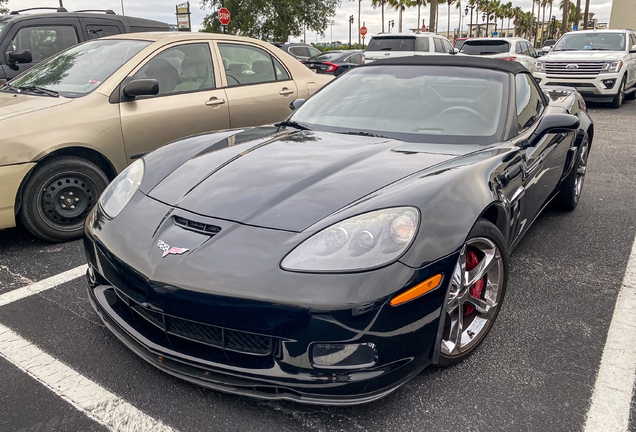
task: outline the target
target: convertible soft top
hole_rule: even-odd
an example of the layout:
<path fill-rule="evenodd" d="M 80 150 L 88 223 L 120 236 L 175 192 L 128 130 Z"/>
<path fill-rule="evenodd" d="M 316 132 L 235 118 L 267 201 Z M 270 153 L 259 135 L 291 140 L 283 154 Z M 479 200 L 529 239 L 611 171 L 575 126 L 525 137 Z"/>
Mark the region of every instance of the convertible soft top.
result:
<path fill-rule="evenodd" d="M 528 74 L 528 70 L 518 62 L 472 56 L 456 55 L 431 55 L 427 56 L 418 56 L 398 57 L 376 61 L 363 65 L 363 67 L 368 67 L 384 65 L 411 65 L 444 66 L 464 67 L 481 68 L 501 71 L 516 74 L 524 72 Z"/>

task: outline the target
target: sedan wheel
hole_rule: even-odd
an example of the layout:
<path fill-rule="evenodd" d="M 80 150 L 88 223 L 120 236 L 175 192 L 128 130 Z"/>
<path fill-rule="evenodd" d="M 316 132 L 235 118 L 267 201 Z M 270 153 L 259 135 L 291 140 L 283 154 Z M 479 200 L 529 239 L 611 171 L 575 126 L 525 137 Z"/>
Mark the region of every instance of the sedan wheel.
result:
<path fill-rule="evenodd" d="M 495 226 L 489 222 L 480 219 L 473 230 L 473 236 L 464 245 L 455 268 L 446 304 L 446 320 L 441 342 L 440 366 L 447 366 L 457 363 L 468 357 L 484 338 L 490 329 L 499 311 L 507 283 L 507 258 L 503 249 L 503 238 Z"/>

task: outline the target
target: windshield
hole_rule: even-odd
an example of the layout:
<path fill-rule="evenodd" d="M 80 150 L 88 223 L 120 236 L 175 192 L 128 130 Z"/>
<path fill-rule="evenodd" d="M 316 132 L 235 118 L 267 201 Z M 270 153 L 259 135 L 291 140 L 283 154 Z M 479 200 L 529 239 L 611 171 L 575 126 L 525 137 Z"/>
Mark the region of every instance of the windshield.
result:
<path fill-rule="evenodd" d="M 333 61 L 337 60 L 343 56 L 343 52 L 327 52 L 310 58 L 308 61 Z"/>
<path fill-rule="evenodd" d="M 508 42 L 501 40 L 487 41 L 489 40 L 477 41 L 469 41 L 471 40 L 465 42 L 462 46 L 460 50 L 461 53 L 472 55 L 488 55 L 504 53 L 508 53 L 510 50 L 510 46 Z"/>
<path fill-rule="evenodd" d="M 74 98 L 83 96 L 91 92 L 131 58 L 152 42 L 135 40 L 105 40 L 101 39 L 82 44 L 65 51 L 30 69 L 9 83 L 14 88 L 35 86 L 58 92 L 61 96 Z"/>
<path fill-rule="evenodd" d="M 368 133 L 411 142 L 454 144 L 492 144 L 501 140 L 508 97 L 508 77 L 506 73 L 492 70 L 463 67 L 431 66 L 397 66 L 367 66 L 354 69 L 335 80 L 318 92 L 291 115 L 290 120 L 312 129 L 344 133 Z"/>
<path fill-rule="evenodd" d="M 367 47 L 367 51 L 415 51 L 415 37 L 405 37 L 401 38 L 395 37 L 373 37 L 369 43 Z"/>
<path fill-rule="evenodd" d="M 558 42 L 554 45 L 553 52 L 560 51 L 587 50 L 600 50 L 623 51 L 627 48 L 625 44 L 626 38 L 625 34 L 619 33 L 578 33 L 574 32 L 566 34 L 560 38 Z"/>

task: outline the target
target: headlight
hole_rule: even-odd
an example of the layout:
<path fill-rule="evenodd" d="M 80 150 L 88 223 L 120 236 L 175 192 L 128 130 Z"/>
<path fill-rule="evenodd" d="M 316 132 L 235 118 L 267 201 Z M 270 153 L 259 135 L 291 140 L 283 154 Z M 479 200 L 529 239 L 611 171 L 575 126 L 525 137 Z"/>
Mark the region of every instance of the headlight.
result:
<path fill-rule="evenodd" d="M 612 73 L 616 73 L 620 71 L 623 65 L 623 61 L 615 61 L 611 62 L 606 62 L 603 66 L 601 70 L 601 72 Z"/>
<path fill-rule="evenodd" d="M 287 270 L 330 272 L 369 269 L 389 263 L 400 257 L 408 248 L 415 237 L 419 224 L 419 211 L 412 207 L 398 207 L 371 212 L 350 218 L 322 230 L 303 242 L 284 258 L 280 266 Z"/>
<path fill-rule="evenodd" d="M 143 160 L 139 159 L 132 164 L 121 173 L 106 189 L 103 193 L 99 201 L 101 207 L 108 217 L 115 218 L 129 202 L 138 189 L 143 179 L 145 166 Z"/>
<path fill-rule="evenodd" d="M 537 72 L 544 72 L 545 70 L 545 65 L 546 63 L 542 61 L 538 61 L 540 62 L 536 62 L 534 71 Z"/>

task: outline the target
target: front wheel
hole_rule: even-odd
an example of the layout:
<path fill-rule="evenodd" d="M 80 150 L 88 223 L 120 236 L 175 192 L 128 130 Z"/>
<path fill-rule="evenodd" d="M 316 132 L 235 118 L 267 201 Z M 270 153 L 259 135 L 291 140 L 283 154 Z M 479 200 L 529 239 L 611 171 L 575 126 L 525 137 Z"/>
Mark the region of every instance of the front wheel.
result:
<path fill-rule="evenodd" d="M 615 96 L 610 105 L 614 108 L 620 108 L 624 101 L 625 97 L 626 77 L 625 79 L 624 77 L 619 86 L 619 88 L 618 92 Z"/>
<path fill-rule="evenodd" d="M 37 166 L 25 184 L 23 189 L 21 206 L 18 216 L 19 221 L 30 232 L 41 239 L 54 242 L 63 242 L 79 238 L 82 234 L 84 220 L 109 182 L 105 174 L 93 163 L 81 158 L 70 156 L 61 156 L 52 158 Z"/>
<path fill-rule="evenodd" d="M 469 356 L 482 342 L 492 326 L 499 312 L 506 290 L 508 275 L 508 257 L 503 236 L 496 226 L 488 221 L 479 219 L 473 228 L 460 253 L 454 272 L 448 296 L 446 300 L 445 325 L 442 336 L 439 366 L 444 367 L 459 363 Z"/>

